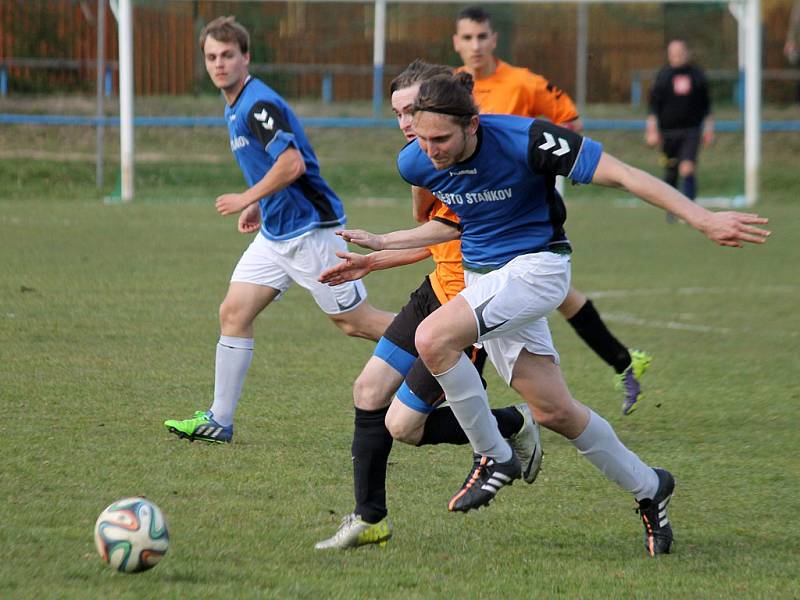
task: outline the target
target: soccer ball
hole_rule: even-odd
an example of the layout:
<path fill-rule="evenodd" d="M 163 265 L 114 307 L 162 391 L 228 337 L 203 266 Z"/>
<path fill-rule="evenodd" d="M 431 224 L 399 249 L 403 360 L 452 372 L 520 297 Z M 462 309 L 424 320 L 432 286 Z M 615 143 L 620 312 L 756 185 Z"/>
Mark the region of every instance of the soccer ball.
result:
<path fill-rule="evenodd" d="M 133 497 L 119 500 L 106 508 L 98 517 L 94 531 L 95 545 L 103 561 L 119 572 L 135 573 L 147 570 L 155 566 L 167 552 L 169 541 L 167 526 L 161 510 L 152 502 L 142 497 Z"/>

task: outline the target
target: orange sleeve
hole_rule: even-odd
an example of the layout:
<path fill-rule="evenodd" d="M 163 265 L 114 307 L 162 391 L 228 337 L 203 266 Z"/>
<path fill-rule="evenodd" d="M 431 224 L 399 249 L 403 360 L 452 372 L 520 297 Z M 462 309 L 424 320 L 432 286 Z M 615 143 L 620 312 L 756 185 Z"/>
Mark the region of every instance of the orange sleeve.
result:
<path fill-rule="evenodd" d="M 458 239 L 428 247 L 436 266 L 435 270 L 428 276 L 435 294 L 442 304 L 450 300 L 464 288 L 464 280 L 461 251 L 460 239 Z M 437 219 L 459 224 L 459 219 L 447 206 L 437 200 L 437 204 L 431 212 L 430 219 Z"/>
<path fill-rule="evenodd" d="M 459 219 L 449 207 L 437 199 L 430 212 L 430 220 L 435 219 L 443 220 L 451 222 L 457 225 L 460 223 Z"/>
<path fill-rule="evenodd" d="M 562 124 L 577 119 L 579 115 L 576 107 L 569 95 L 540 75 L 527 71 L 527 78 L 526 87 L 530 92 L 531 116 L 542 116 L 556 124 Z"/>

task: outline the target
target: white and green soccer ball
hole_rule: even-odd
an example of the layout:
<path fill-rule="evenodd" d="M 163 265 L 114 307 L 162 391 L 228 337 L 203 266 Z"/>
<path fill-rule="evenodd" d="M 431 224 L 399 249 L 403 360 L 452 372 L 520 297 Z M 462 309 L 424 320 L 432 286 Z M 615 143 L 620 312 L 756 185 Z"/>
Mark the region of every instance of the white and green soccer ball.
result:
<path fill-rule="evenodd" d="M 162 511 L 153 503 L 144 497 L 133 497 L 119 500 L 106 508 L 97 519 L 94 531 L 95 544 L 102 560 L 115 570 L 126 573 L 135 573 L 147 570 L 155 566 L 167 552 L 169 544 L 169 537 L 166 523 Z"/>

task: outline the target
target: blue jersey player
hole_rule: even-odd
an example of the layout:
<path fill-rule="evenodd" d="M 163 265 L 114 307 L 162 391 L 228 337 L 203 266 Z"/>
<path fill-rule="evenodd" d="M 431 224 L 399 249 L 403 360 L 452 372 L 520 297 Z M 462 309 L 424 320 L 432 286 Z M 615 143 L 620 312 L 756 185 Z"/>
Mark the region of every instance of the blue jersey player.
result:
<path fill-rule="evenodd" d="M 554 184 L 555 175 L 563 175 L 578 183 L 593 183 L 624 188 L 648 202 L 677 215 L 720 245 L 739 247 L 744 242 L 763 243 L 770 232 L 756 226 L 768 221 L 756 215 L 736 212 L 710 213 L 661 181 L 604 153 L 599 143 L 544 121 L 510 116 L 479 116 L 471 96 L 471 76 L 462 73 L 454 77 L 436 77 L 422 84 L 413 108 L 416 140 L 405 147 L 397 160 L 400 173 L 410 184 L 428 189 L 459 216 L 467 288 L 424 320 L 417 329 L 415 343 L 420 356 L 437 379 L 473 447 L 482 457 L 451 502 L 451 510 L 467 510 L 488 504 L 500 488 L 520 477 L 519 464 L 495 425 L 480 378 L 460 349 L 481 341 L 495 365 L 524 397 L 538 423 L 568 438 L 578 451 L 610 479 L 635 496 L 644 526 L 646 550 L 650 556 L 670 552 L 673 536 L 666 509 L 674 488 L 674 477 L 664 469 L 652 469 L 622 444 L 607 421 L 572 397 L 561 374 L 545 316 L 562 303 L 570 282 L 570 245 L 564 229 L 565 210 Z M 458 233 L 451 227 L 433 220 L 415 229 L 376 235 L 356 229 L 339 232 L 345 239 L 375 250 L 417 247 L 454 238 Z"/>
<path fill-rule="evenodd" d="M 318 162 L 297 118 L 282 98 L 261 81 L 249 75 L 249 34 L 233 17 L 220 17 L 204 27 L 199 40 L 209 75 L 226 100 L 225 117 L 229 132 L 230 146 L 249 188 L 243 192 L 223 194 L 216 199 L 216 209 L 222 215 L 238 214 L 238 230 L 244 234 L 259 232 L 234 269 L 227 294 L 220 308 L 221 335 L 216 350 L 214 401 L 209 411 L 199 411 L 189 420 L 166 420 L 165 428 L 181 437 L 212 442 L 232 441 L 234 412 L 253 353 L 253 323 L 257 315 L 295 282 L 310 291 L 319 307 L 347 335 L 378 340 L 394 315 L 374 308 L 365 300 L 366 292 L 362 282 L 350 282 L 332 288 L 316 281 L 322 271 L 338 262 L 336 252 L 346 250 L 346 245 L 335 233 L 335 228 L 343 225 L 346 219 L 341 201 L 320 175 Z"/>

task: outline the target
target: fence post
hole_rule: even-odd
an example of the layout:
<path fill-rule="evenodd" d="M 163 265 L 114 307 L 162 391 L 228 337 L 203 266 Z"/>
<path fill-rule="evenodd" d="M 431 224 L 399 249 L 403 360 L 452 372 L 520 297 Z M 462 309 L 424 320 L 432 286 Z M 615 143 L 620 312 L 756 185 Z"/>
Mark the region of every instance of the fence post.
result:
<path fill-rule="evenodd" d="M 328 71 L 323 74 L 322 83 L 322 99 L 324 104 L 331 104 L 333 97 L 333 76 L 331 72 Z"/>
<path fill-rule="evenodd" d="M 634 71 L 632 75 L 631 86 L 631 106 L 638 107 L 641 103 L 641 79 L 639 71 Z"/>
<path fill-rule="evenodd" d="M 386 0 L 375 0 L 375 13 L 373 55 L 373 118 L 378 120 L 381 116 L 383 101 L 383 78 L 385 54 Z"/>

